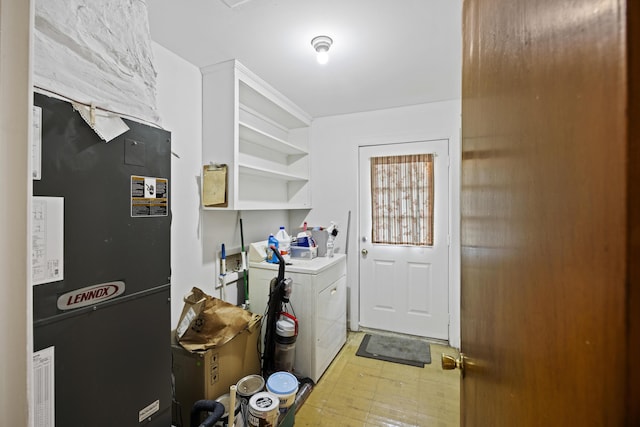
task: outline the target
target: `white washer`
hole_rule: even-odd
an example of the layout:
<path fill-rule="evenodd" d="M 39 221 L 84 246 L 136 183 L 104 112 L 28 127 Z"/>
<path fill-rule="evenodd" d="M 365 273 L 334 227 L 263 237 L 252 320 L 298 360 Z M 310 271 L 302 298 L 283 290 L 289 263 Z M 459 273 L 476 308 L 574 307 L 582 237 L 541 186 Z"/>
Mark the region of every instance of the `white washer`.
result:
<path fill-rule="evenodd" d="M 294 366 L 294 373 L 300 377 L 308 377 L 317 382 L 345 342 L 347 333 L 346 318 L 346 255 L 336 253 L 333 257 L 318 257 L 311 260 L 292 258 L 291 265 L 285 266 L 285 277 L 292 278 L 293 286 L 290 300 L 299 325 Z M 279 265 L 260 260 L 260 243 L 251 245 L 249 268 L 249 295 L 251 312 L 264 315 L 268 300 L 270 281 L 277 276 Z"/>

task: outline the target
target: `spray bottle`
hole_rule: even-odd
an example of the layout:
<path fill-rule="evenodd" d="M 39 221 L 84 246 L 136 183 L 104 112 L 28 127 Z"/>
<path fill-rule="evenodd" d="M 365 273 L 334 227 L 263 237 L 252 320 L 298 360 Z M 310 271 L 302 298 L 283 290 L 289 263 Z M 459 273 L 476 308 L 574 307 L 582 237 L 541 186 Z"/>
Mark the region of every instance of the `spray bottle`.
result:
<path fill-rule="evenodd" d="M 334 240 L 338 233 L 337 225 L 332 221 L 329 226 L 327 230 L 328 234 L 327 245 L 327 257 L 333 257 L 334 255 L 334 248 L 335 244 Z"/>

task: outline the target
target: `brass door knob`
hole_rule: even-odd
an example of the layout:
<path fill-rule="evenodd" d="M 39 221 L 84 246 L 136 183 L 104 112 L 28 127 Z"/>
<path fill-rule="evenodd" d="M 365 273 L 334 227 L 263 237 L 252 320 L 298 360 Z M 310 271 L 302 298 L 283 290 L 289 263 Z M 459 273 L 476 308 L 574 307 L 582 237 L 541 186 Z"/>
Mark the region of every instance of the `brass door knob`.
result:
<path fill-rule="evenodd" d="M 362 249 L 362 252 L 361 250 L 362 255 L 366 256 L 368 254 L 368 250 L 366 249 Z"/>
<path fill-rule="evenodd" d="M 465 358 L 464 354 L 460 353 L 458 360 L 453 356 L 442 353 L 441 357 L 441 365 L 443 370 L 447 370 L 460 369 L 462 375 L 464 376 L 464 370 Z"/>

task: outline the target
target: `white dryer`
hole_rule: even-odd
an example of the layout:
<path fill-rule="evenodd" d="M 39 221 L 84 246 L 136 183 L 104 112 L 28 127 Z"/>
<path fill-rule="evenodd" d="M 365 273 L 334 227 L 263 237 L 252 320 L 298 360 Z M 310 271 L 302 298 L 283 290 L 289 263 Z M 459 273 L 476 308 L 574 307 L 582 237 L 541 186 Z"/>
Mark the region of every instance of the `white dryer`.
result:
<path fill-rule="evenodd" d="M 299 325 L 294 366 L 294 373 L 300 377 L 308 377 L 317 382 L 346 341 L 347 328 L 346 317 L 347 300 L 346 295 L 346 254 L 335 254 L 334 257 L 318 257 L 310 260 L 295 258 L 291 258 L 291 265 L 286 265 L 285 276 L 292 279 L 293 285 L 290 301 Z M 266 250 L 266 242 L 260 242 L 250 245 L 249 266 L 249 295 L 251 312 L 264 315 L 268 301 L 270 281 L 278 275 L 278 265 L 263 261 Z"/>

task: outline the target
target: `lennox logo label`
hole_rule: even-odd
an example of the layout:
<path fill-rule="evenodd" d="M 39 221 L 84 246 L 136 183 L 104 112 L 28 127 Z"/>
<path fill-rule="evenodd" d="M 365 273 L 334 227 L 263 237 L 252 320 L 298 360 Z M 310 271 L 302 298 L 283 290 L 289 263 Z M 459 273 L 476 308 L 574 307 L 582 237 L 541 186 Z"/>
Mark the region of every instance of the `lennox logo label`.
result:
<path fill-rule="evenodd" d="M 125 283 L 121 281 L 115 281 L 91 286 L 69 292 L 60 296 L 57 301 L 57 307 L 61 310 L 66 310 L 84 307 L 111 299 L 124 293 L 125 289 Z"/>

